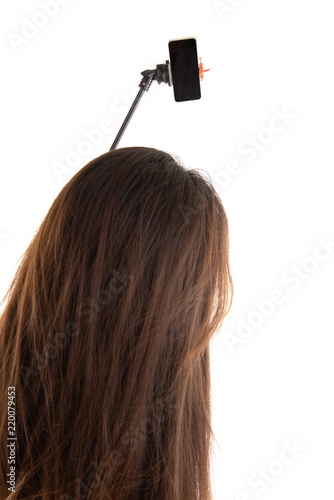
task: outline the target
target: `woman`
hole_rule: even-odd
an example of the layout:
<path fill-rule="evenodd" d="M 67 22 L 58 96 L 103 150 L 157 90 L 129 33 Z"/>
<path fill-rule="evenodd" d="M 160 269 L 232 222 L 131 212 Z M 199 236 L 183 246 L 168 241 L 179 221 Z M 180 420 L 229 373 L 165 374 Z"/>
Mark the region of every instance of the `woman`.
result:
<path fill-rule="evenodd" d="M 187 169 L 171 155 L 153 148 L 129 147 L 114 150 L 94 159 L 74 175 L 56 198 L 25 253 L 5 298 L 6 304 L 0 319 L 1 468 L 0 489 L 1 499 L 19 499 L 208 500 L 212 498 L 210 483 L 210 456 L 213 433 L 211 428 L 209 343 L 214 332 L 219 328 L 231 305 L 232 287 L 228 257 L 228 224 L 222 204 L 210 181 L 198 171 Z M 7 435 L 15 415 L 15 434 Z"/>

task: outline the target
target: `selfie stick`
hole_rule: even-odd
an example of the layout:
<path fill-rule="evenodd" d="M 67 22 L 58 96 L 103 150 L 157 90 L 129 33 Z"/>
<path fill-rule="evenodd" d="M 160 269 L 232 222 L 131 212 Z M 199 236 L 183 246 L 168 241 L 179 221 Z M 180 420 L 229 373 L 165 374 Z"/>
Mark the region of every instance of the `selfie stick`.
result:
<path fill-rule="evenodd" d="M 170 63 L 167 59 L 165 64 L 157 65 L 155 70 L 146 70 L 140 73 L 143 77 L 139 85 L 140 89 L 125 119 L 109 151 L 110 151 L 116 148 L 131 118 L 139 103 L 144 92 L 149 90 L 151 84 L 153 80 L 158 81 L 159 85 L 163 82 L 168 84 L 170 87 L 172 84 L 172 77 L 171 72 Z"/>

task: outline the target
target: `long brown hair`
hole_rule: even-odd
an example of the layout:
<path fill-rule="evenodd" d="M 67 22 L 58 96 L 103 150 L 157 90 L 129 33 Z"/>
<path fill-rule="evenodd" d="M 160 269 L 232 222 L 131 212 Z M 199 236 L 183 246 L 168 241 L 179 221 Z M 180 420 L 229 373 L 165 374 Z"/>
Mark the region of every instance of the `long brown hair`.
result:
<path fill-rule="evenodd" d="M 227 217 L 220 199 L 205 171 L 186 168 L 177 157 L 154 148 L 126 147 L 108 152 L 91 161 L 73 176 L 56 198 L 20 261 L 16 274 L 2 302 L 6 302 L 0 321 L 0 435 L 0 498 L 20 499 L 210 500 L 212 496 L 210 481 L 210 456 L 214 435 L 211 427 L 209 342 L 214 332 L 219 328 L 231 305 L 233 288 L 229 266 Z M 15 393 L 15 444 L 15 493 L 9 492 L 8 387 Z"/>

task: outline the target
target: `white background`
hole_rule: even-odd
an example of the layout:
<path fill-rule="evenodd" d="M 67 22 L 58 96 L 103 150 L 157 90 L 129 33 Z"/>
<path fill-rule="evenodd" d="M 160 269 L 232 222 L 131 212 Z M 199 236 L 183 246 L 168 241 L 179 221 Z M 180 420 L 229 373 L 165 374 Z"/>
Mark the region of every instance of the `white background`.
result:
<path fill-rule="evenodd" d="M 333 181 L 333 40 L 333 5 L 331 0 L 222 0 L 150 1 L 64 0 L 52 14 L 44 14 L 47 1 L 21 0 L 1 4 L 1 124 L 0 249 L 1 299 L 7 289 L 20 258 L 59 191 L 74 174 L 90 160 L 108 150 L 138 89 L 142 71 L 168 60 L 168 39 L 196 36 L 198 51 L 208 69 L 202 84 L 201 100 L 176 104 L 171 87 L 154 83 L 142 100 L 119 146 L 150 146 L 179 155 L 186 166 L 205 170 L 213 177 L 229 219 L 232 273 L 235 289 L 233 308 L 212 346 L 213 424 L 218 444 L 212 467 L 216 500 L 228 500 L 333 498 L 334 435 L 333 380 L 333 276 L 334 272 Z M 83 151 L 84 131 L 96 129 L 104 119 L 109 119 L 110 131 L 103 133 L 103 141 Z M 70 151 L 81 151 L 76 163 L 69 164 Z M 284 450 L 289 443 L 296 452 Z M 318 242 L 329 241 L 321 250 Z M 44 26 L 32 29 L 30 22 Z M 283 121 L 273 117 L 285 113 Z M 256 138 L 257 148 L 248 144 Z"/>

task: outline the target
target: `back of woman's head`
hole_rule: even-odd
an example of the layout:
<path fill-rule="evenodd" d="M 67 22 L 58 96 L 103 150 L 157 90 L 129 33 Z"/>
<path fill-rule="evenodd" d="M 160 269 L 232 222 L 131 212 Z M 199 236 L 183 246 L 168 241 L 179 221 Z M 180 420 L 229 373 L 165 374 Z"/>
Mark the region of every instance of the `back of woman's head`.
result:
<path fill-rule="evenodd" d="M 232 288 L 228 258 L 228 226 L 223 206 L 210 180 L 197 170 L 187 169 L 169 154 L 152 148 L 130 147 L 112 151 L 94 159 L 73 176 L 56 198 L 25 253 L 5 298 L 6 302 L 0 321 L 1 465 L 0 492 L 2 498 L 147 500 L 207 500 L 211 499 L 210 476 L 210 457 L 211 437 L 209 340 L 221 324 L 231 304 Z M 16 494 L 8 491 L 7 388 L 15 386 L 15 450 Z"/>

